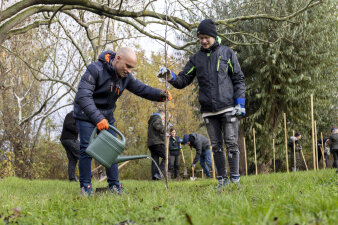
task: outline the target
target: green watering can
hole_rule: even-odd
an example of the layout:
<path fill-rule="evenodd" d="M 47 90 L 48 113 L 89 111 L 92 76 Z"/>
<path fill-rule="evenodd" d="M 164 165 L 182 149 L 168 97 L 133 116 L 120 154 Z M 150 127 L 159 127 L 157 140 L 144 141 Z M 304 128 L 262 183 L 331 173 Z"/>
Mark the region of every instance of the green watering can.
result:
<path fill-rule="evenodd" d="M 111 125 L 108 126 L 117 133 L 121 138 L 121 140 L 106 130 L 102 130 L 97 136 L 97 128 L 95 128 L 90 138 L 89 145 L 86 150 L 86 153 L 91 156 L 104 166 L 108 168 L 113 164 L 136 159 L 148 158 L 148 155 L 125 156 L 119 156 L 125 148 L 125 138 L 121 132 Z"/>

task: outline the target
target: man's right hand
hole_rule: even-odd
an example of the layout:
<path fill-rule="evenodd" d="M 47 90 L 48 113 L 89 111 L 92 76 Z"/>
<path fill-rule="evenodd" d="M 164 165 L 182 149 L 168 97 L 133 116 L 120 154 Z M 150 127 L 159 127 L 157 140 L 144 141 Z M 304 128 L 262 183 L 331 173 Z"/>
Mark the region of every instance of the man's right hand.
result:
<path fill-rule="evenodd" d="M 98 124 L 97 122 L 97 127 L 99 131 L 103 130 L 104 129 L 108 130 L 109 126 L 108 121 L 106 119 L 102 119 Z"/>
<path fill-rule="evenodd" d="M 168 81 L 175 80 L 176 75 L 174 75 L 176 74 L 165 67 L 162 67 L 159 72 L 157 76 L 159 78 L 166 79 Z"/>

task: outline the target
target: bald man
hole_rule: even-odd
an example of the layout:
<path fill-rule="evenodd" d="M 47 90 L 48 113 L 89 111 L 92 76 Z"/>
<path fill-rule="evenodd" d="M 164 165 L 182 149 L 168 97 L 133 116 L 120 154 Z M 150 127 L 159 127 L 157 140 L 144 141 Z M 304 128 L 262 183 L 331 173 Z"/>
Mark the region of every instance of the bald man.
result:
<path fill-rule="evenodd" d="M 79 174 L 81 193 L 86 196 L 90 196 L 93 192 L 91 180 L 91 157 L 85 152 L 89 142 L 90 136 L 96 126 L 100 130 L 105 129 L 115 135 L 111 129 L 108 129 L 110 125 L 114 126 L 114 113 L 116 106 L 116 101 L 122 94 L 125 89 L 143 98 L 153 101 L 159 102 L 172 99 L 170 93 L 145 85 L 131 74 L 132 69 L 137 65 L 137 58 L 135 53 L 130 47 L 123 47 L 115 53 L 112 51 L 106 51 L 100 54 L 97 62 L 91 63 L 82 77 L 79 84 L 74 104 L 74 116 L 79 131 L 80 141 Z M 123 190 L 118 178 L 118 164 L 113 164 L 110 168 L 106 168 L 107 179 L 108 183 L 108 189 L 113 193 L 121 194 Z"/>

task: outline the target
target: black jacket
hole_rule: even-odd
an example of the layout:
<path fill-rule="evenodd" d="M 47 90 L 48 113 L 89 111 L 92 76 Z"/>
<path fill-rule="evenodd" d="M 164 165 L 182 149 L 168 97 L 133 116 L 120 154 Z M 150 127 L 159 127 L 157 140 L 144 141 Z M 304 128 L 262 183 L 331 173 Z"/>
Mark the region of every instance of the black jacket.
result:
<path fill-rule="evenodd" d="M 180 155 L 180 138 L 177 136 L 174 137 L 176 138 L 172 138 L 170 135 L 169 142 L 169 152 L 171 156 L 176 156 Z"/>
<path fill-rule="evenodd" d="M 334 133 L 336 134 L 331 134 L 329 138 L 330 142 L 330 147 L 331 151 L 334 150 L 338 150 L 338 133 Z"/>
<path fill-rule="evenodd" d="M 153 113 L 155 114 L 151 115 L 148 121 L 148 146 L 156 145 L 165 143 L 165 131 L 164 126 L 162 122 L 161 115 L 157 113 Z"/>
<path fill-rule="evenodd" d="M 76 122 L 73 116 L 73 111 L 67 114 L 64 120 L 63 127 L 60 139 L 61 141 L 64 140 L 68 139 L 77 140 L 78 138 L 78 130 L 76 124 Z"/>
<path fill-rule="evenodd" d="M 199 88 L 199 100 L 201 107 L 201 112 L 216 112 L 227 108 L 234 107 L 235 99 L 240 98 L 245 98 L 245 90 L 244 75 L 241 70 L 240 66 L 235 53 L 229 47 L 220 45 L 216 42 L 209 50 L 202 49 L 192 56 L 190 58 L 183 71 L 178 74 L 175 79 L 169 82 L 176 88 L 182 89 L 192 83 L 193 79 L 197 76 Z"/>
<path fill-rule="evenodd" d="M 196 155 L 193 161 L 193 164 L 196 164 L 199 160 L 202 153 L 203 152 L 207 150 L 210 150 L 210 146 L 209 141 L 205 136 L 199 134 L 193 133 L 192 132 L 189 136 L 190 146 L 195 148 L 196 150 Z"/>
<path fill-rule="evenodd" d="M 293 137 L 290 137 L 290 139 L 288 143 L 288 145 L 290 152 L 293 152 L 293 140 L 295 140 L 295 151 L 297 151 L 297 152 L 301 150 L 302 148 L 302 147 L 299 142 L 299 140 L 295 137 L 291 136 Z"/>
<path fill-rule="evenodd" d="M 126 89 L 135 94 L 146 99 L 156 101 L 161 101 L 160 96 L 161 90 L 147 86 L 135 78 L 132 74 L 128 74 L 126 77 L 122 78 L 116 73 L 113 66 L 105 60 L 107 55 L 107 57 L 111 63 L 115 57 L 115 53 L 111 51 L 106 51 L 101 53 L 98 61 L 90 64 L 82 77 L 78 87 L 78 91 L 75 98 L 74 109 L 74 117 L 77 119 L 87 121 L 96 124 L 106 117 L 111 125 L 115 121 L 113 113 L 116 107 L 116 102 L 123 92 Z"/>

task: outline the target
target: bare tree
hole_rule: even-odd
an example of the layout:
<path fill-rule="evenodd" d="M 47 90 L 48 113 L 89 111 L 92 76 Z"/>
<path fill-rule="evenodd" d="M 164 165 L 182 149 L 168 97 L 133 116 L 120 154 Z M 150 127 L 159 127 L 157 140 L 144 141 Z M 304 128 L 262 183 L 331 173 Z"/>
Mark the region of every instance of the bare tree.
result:
<path fill-rule="evenodd" d="M 156 0 L 150 0 L 135 4 L 131 1 L 108 1 L 70 0 L 23 0 L 5 8 L 0 15 L 0 44 L 14 35 L 26 32 L 27 30 L 31 29 L 54 22 L 55 15 L 59 13 L 71 15 L 73 10 L 82 10 L 118 21 L 126 24 L 145 36 L 164 42 L 165 40 L 164 36 L 153 32 L 149 28 L 152 24 L 163 25 L 167 25 L 174 30 L 187 35 L 191 35 L 191 31 L 197 27 L 200 16 L 213 18 L 212 11 L 214 2 L 210 1 L 205 2 L 197 0 L 182 0 L 170 1 L 171 10 L 163 10 L 155 7 Z M 236 27 L 236 23 L 240 21 L 259 19 L 263 19 L 275 21 L 290 21 L 299 14 L 321 3 L 323 0 L 309 0 L 307 4 L 299 7 L 295 12 L 281 16 L 262 14 L 258 13 L 254 15 L 241 16 L 216 20 L 216 24 L 220 25 L 219 27 L 221 36 L 227 38 L 227 32 L 235 32 L 239 35 L 243 35 L 258 42 L 269 42 L 269 40 L 264 40 L 254 35 L 239 31 Z M 177 45 L 173 42 L 167 41 L 168 45 L 178 50 L 187 50 L 187 47 L 194 44 L 196 42 L 185 43 L 182 45 Z M 184 14 L 196 15 L 196 21 L 187 22 Z M 236 44 L 241 44 L 241 43 L 228 39 Z M 226 0 L 223 5 L 229 4 Z"/>

